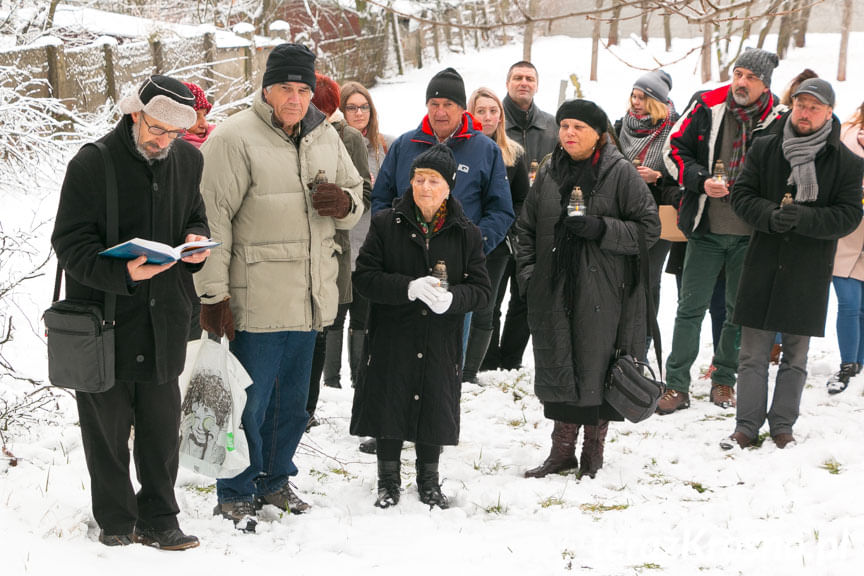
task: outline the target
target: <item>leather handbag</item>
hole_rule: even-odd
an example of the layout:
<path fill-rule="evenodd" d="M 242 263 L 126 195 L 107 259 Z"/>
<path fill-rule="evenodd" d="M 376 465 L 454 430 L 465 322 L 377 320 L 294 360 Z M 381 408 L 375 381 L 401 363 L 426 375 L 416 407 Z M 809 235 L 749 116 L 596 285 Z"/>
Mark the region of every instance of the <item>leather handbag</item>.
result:
<path fill-rule="evenodd" d="M 58 262 L 52 305 L 43 314 L 48 354 L 48 377 L 52 385 L 77 391 L 91 393 L 106 392 L 115 384 L 115 347 L 114 320 L 116 308 L 116 295 L 105 293 L 104 303 L 76 299 L 59 300 L 63 269 Z M 107 149 L 102 142 L 91 143 L 98 148 L 104 160 L 106 177 L 107 246 L 117 245 L 118 227 L 117 189 L 114 169 Z"/>

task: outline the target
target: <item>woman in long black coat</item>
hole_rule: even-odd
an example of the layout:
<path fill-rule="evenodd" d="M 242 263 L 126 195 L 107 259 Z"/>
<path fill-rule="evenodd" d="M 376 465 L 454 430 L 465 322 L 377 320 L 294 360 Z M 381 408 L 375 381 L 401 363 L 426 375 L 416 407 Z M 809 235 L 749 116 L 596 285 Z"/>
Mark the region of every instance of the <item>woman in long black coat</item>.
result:
<path fill-rule="evenodd" d="M 462 352 L 462 329 L 465 313 L 486 305 L 491 294 L 479 229 L 466 218 L 458 201 L 450 196 L 457 166 L 450 148 L 439 144 L 416 157 L 411 168 L 412 191 L 397 199 L 393 207 L 373 215 L 370 231 L 357 259 L 353 282 L 359 292 L 371 301 L 365 359 L 355 393 L 350 431 L 353 435 L 377 438 L 378 496 L 375 505 L 384 508 L 397 504 L 400 496 L 400 456 L 403 440 L 415 441 L 417 456 L 417 483 L 421 502 L 446 509 L 447 499 L 441 492 L 437 474 L 440 446 L 458 444 L 459 430 Z M 441 261 L 446 265 L 449 286 L 441 286 L 432 269 Z"/>
<path fill-rule="evenodd" d="M 544 405 L 544 415 L 555 422 L 550 455 L 542 465 L 526 472 L 526 477 L 540 477 L 579 466 L 574 453 L 579 427 L 585 425 L 580 473 L 593 477 L 602 465 L 604 446 L 609 420 L 622 418 L 602 400 L 606 374 L 618 346 L 636 357 L 645 351 L 646 297 L 638 270 L 639 234 L 650 247 L 659 236 L 660 225 L 654 200 L 635 167 L 614 146 L 606 133 L 608 121 L 604 112 L 591 101 L 573 100 L 564 102 L 555 115 L 559 126 L 559 143 L 549 160 L 542 163 L 518 221 L 517 267 L 521 284 L 527 291 L 528 317 L 535 357 L 535 393 Z M 580 187 L 585 202 L 580 215 L 568 215 L 568 204 L 574 187 Z M 621 315 L 626 319 L 618 336 Z"/>

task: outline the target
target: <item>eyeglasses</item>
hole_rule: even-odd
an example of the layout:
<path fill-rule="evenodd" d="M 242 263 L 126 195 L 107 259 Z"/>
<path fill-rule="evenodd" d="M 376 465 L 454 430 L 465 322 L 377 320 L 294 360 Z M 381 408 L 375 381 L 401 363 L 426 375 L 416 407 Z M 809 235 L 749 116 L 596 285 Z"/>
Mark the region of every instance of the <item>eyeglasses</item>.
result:
<path fill-rule="evenodd" d="M 356 105 L 345 105 L 345 112 L 356 113 L 358 112 L 367 113 L 370 111 L 370 106 L 367 104 L 358 106 Z"/>
<path fill-rule="evenodd" d="M 147 127 L 148 131 L 151 135 L 158 136 L 168 135 L 171 140 L 181 137 L 187 133 L 187 130 L 183 129 L 177 130 L 167 130 L 161 127 L 152 125 L 147 121 L 146 117 L 142 112 L 141 116 L 142 120 Z"/>

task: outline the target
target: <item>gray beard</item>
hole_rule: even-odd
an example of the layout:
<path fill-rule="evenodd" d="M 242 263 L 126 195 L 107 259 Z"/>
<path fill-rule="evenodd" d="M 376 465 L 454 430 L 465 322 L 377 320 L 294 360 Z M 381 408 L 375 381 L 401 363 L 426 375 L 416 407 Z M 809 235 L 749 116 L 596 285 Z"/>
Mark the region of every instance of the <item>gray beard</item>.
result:
<path fill-rule="evenodd" d="M 735 102 L 740 106 L 747 106 L 751 103 L 748 100 L 750 96 L 746 94 L 740 95 L 733 91 L 732 96 Z"/>
<path fill-rule="evenodd" d="M 170 144 L 159 152 L 154 156 L 149 153 L 140 143 L 140 122 L 138 123 L 133 123 L 132 128 L 132 133 L 133 141 L 138 152 L 149 164 L 151 164 L 157 161 L 164 160 L 169 154 L 174 143 L 173 139 Z"/>

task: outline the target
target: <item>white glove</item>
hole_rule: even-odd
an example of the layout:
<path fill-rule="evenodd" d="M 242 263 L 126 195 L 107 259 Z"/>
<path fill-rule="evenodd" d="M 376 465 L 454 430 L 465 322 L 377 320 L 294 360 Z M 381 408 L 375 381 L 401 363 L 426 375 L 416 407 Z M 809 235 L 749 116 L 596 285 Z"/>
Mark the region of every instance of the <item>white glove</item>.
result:
<path fill-rule="evenodd" d="M 445 313 L 451 306 L 453 299 L 453 294 L 448 291 L 444 291 L 438 287 L 438 293 L 436 298 L 434 301 L 430 302 L 424 299 L 423 300 L 434 313 L 439 315 Z"/>
<path fill-rule="evenodd" d="M 414 301 L 419 298 L 428 304 L 430 300 L 435 300 L 440 290 L 440 283 L 438 279 L 430 275 L 413 280 L 409 283 L 408 290 L 408 297 L 410 301 Z"/>

